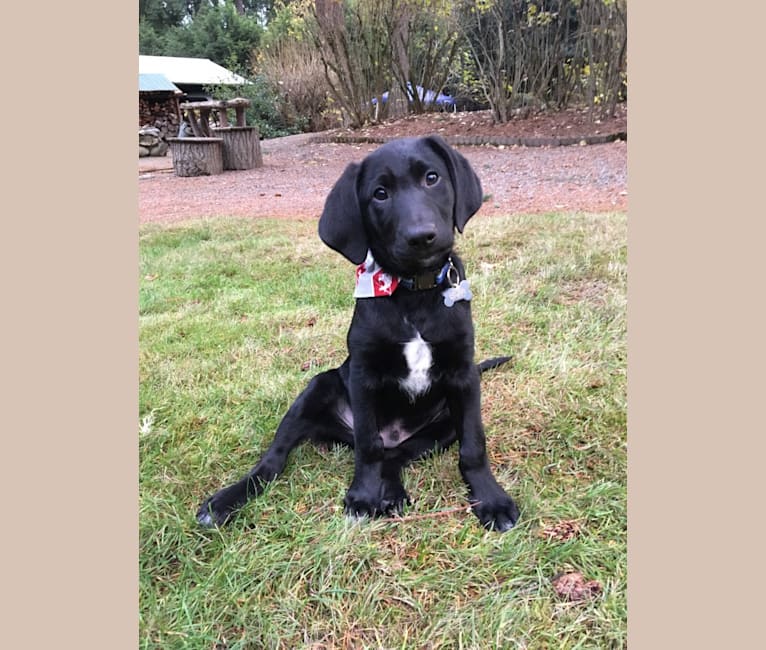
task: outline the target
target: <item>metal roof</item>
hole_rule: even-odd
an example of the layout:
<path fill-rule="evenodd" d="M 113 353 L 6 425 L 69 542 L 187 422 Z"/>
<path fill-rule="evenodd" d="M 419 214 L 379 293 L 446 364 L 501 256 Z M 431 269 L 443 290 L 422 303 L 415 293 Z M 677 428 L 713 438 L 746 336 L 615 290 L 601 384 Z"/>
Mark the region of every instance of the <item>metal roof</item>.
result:
<path fill-rule="evenodd" d="M 248 80 L 232 72 L 208 59 L 196 58 L 139 55 L 139 74 L 154 73 L 163 75 L 174 84 L 229 85 L 235 85 L 250 84 Z"/>
<path fill-rule="evenodd" d="M 162 74 L 156 73 L 139 73 L 139 92 L 155 92 L 159 91 L 163 92 L 172 92 L 175 94 L 183 94 L 181 90 L 179 89 Z"/>

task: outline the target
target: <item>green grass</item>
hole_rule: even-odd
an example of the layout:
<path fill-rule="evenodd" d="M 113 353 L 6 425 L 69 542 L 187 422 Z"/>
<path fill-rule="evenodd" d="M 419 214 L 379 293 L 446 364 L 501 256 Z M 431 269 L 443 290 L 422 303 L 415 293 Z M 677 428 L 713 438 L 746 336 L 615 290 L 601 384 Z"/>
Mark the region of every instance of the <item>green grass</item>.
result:
<path fill-rule="evenodd" d="M 341 449 L 299 448 L 291 457 L 285 474 L 223 531 L 199 530 L 193 516 L 202 498 L 250 469 L 269 440 L 283 413 L 314 372 L 340 364 L 345 355 L 345 336 L 353 305 L 351 265 L 319 242 L 315 222 L 218 220 L 142 228 L 140 238 L 140 647 L 165 649 L 356 648 L 622 648 L 626 646 L 626 283 L 626 214 L 616 213 L 475 218 L 458 242 L 472 284 L 478 358 L 512 353 L 514 362 L 483 377 L 483 410 L 491 463 L 501 484 L 515 497 L 522 512 L 518 527 L 504 535 L 484 531 L 465 509 L 465 490 L 457 469 L 456 449 L 417 463 L 404 472 L 404 483 L 414 501 L 403 521 L 348 522 L 340 505 L 353 471 L 351 454 Z M 568 602 L 556 594 L 551 579 L 570 570 L 601 583 L 602 591 L 586 601 Z M 579 532 L 571 539 L 550 538 L 542 531 L 567 520 L 576 522 Z"/>

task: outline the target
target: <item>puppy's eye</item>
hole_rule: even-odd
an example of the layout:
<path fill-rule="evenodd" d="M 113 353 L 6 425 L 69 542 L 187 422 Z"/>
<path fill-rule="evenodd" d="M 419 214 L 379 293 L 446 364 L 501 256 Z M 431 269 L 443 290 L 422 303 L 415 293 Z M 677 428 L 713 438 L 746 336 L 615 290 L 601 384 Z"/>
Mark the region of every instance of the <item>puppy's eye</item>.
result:
<path fill-rule="evenodd" d="M 385 201 L 388 197 L 388 193 L 385 188 L 381 187 L 377 187 L 374 191 L 373 195 L 376 200 L 381 201 Z"/>
<path fill-rule="evenodd" d="M 430 171 L 426 173 L 425 178 L 426 185 L 431 186 L 435 184 L 439 180 L 439 176 L 435 171 Z"/>

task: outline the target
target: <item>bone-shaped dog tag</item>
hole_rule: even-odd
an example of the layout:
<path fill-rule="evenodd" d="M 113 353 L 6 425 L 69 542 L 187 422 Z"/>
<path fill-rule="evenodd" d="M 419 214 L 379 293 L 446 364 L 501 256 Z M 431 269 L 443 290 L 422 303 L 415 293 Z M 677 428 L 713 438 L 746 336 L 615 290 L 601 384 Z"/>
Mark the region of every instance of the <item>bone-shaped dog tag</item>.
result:
<path fill-rule="evenodd" d="M 445 306 L 452 307 L 457 302 L 463 300 L 470 301 L 472 298 L 472 294 L 468 280 L 467 279 L 461 281 L 458 285 L 450 287 L 443 292 L 444 302 Z"/>

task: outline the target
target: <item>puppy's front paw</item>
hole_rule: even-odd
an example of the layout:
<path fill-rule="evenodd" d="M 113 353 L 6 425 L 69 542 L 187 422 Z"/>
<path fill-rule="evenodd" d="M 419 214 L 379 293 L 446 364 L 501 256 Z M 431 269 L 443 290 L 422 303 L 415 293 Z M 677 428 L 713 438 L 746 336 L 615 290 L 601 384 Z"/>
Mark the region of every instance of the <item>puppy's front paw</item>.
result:
<path fill-rule="evenodd" d="M 401 515 L 405 506 L 411 505 L 411 500 L 401 483 L 387 483 L 385 489 L 381 504 L 382 511 L 387 515 Z"/>
<path fill-rule="evenodd" d="M 212 528 L 222 526 L 229 522 L 236 513 L 241 505 L 236 498 L 234 501 L 224 488 L 207 499 L 200 505 L 196 517 L 199 524 L 207 528 Z"/>
<path fill-rule="evenodd" d="M 402 485 L 388 482 L 383 485 L 381 489 L 374 492 L 353 486 L 349 489 L 344 499 L 344 509 L 347 516 L 358 518 L 363 517 L 377 517 L 401 514 L 405 505 L 411 505 L 411 500 Z"/>
<path fill-rule="evenodd" d="M 514 501 L 504 493 L 500 496 L 496 496 L 474 504 L 472 507 L 474 513 L 485 528 L 499 532 L 505 532 L 513 528 L 519 517 L 519 511 Z"/>

